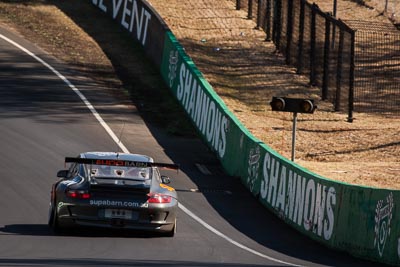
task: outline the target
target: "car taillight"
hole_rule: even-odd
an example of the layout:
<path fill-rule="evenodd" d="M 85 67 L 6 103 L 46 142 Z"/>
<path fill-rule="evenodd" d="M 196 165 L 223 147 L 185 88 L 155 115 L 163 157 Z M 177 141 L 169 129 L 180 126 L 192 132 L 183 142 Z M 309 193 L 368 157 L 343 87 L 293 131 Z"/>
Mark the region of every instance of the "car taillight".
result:
<path fill-rule="evenodd" d="M 168 195 L 161 194 L 155 193 L 151 193 L 147 195 L 148 197 L 148 203 L 170 203 L 172 199 L 172 197 Z"/>
<path fill-rule="evenodd" d="M 66 193 L 67 196 L 71 198 L 85 199 L 89 199 L 90 197 L 90 193 L 86 192 L 88 191 L 80 190 L 68 190 Z"/>

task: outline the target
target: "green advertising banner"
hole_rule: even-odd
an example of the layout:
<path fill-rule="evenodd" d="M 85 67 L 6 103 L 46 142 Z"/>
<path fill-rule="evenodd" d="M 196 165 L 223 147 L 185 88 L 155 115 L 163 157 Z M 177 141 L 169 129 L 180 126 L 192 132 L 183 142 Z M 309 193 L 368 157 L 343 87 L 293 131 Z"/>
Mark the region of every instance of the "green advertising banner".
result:
<path fill-rule="evenodd" d="M 359 257 L 392 264 L 399 264 L 400 240 L 398 209 L 394 202 L 400 197 L 399 191 L 382 190 L 351 185 L 330 180 L 313 173 L 283 157 L 251 135 L 229 110 L 200 72 L 171 32 L 166 32 L 163 57 L 161 68 L 162 76 L 174 95 L 184 108 L 204 140 L 220 159 L 224 168 L 229 175 L 239 177 L 243 183 L 262 204 L 288 224 L 309 237 L 329 247 L 344 251 Z"/>

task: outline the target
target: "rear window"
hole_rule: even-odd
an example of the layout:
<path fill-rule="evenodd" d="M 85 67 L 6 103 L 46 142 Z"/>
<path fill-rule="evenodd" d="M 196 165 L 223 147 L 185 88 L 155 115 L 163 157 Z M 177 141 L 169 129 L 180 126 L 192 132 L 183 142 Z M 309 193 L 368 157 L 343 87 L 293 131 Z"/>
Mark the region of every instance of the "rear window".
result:
<path fill-rule="evenodd" d="M 91 184 L 104 185 L 119 185 L 142 186 L 149 186 L 151 183 L 151 167 L 146 167 L 142 168 L 138 167 L 112 166 L 104 165 L 90 165 L 92 166 L 87 166 L 89 175 L 89 180 Z"/>
<path fill-rule="evenodd" d="M 150 178 L 150 173 L 151 167 L 140 168 L 142 167 L 129 167 L 119 166 L 97 165 L 93 165 L 90 167 L 88 167 L 88 173 L 90 173 L 90 177 L 95 178 L 120 178 L 136 180 L 146 180 Z"/>

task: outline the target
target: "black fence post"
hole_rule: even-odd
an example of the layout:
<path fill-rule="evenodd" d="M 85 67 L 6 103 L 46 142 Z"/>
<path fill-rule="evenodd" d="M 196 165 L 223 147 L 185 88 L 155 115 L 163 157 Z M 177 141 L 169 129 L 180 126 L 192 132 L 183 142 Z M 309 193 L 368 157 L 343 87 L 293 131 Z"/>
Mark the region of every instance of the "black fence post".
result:
<path fill-rule="evenodd" d="M 344 32 L 340 27 L 339 29 L 340 33 L 339 34 L 339 41 L 338 58 L 336 76 L 336 87 L 335 106 L 335 111 L 340 111 L 341 107 L 341 93 L 342 73 L 343 58 L 344 40 Z"/>
<path fill-rule="evenodd" d="M 277 13 L 277 33 L 276 38 L 277 36 L 276 46 L 279 52 L 281 45 L 280 40 L 281 42 L 282 24 L 282 4 L 281 0 L 279 0 L 275 2 L 279 4 L 276 5 Z"/>
<path fill-rule="evenodd" d="M 317 7 L 314 3 L 312 6 L 311 26 L 311 30 L 310 47 L 310 84 L 315 86 L 316 82 L 316 76 L 315 71 L 316 73 L 315 64 L 316 42 L 316 11 Z"/>
<path fill-rule="evenodd" d="M 258 0 L 257 9 L 257 29 L 260 29 L 261 25 L 262 8 L 262 0 Z"/>
<path fill-rule="evenodd" d="M 304 33 L 305 14 L 305 10 L 306 0 L 301 0 L 300 3 L 299 25 L 299 34 L 297 60 L 297 69 L 296 73 L 298 74 L 302 73 L 303 65 L 303 53 Z"/>
<path fill-rule="evenodd" d="M 291 63 L 291 48 L 292 42 L 293 24 L 293 15 L 292 17 L 293 11 L 293 1 L 288 0 L 287 15 L 287 26 L 286 37 L 287 41 L 286 48 L 286 64 L 290 65 L 289 64 Z"/>
<path fill-rule="evenodd" d="M 356 31 L 352 30 L 351 35 L 351 61 L 350 66 L 349 93 L 349 98 L 348 117 L 348 122 L 353 122 L 354 99 L 354 82 L 355 62 L 355 32 Z"/>
<path fill-rule="evenodd" d="M 281 0 L 274 0 L 274 4 L 273 27 L 273 40 L 275 44 L 277 50 L 279 51 L 280 47 L 281 31 L 281 17 L 282 7 Z"/>
<path fill-rule="evenodd" d="M 240 10 L 241 8 L 241 0 L 236 0 L 236 10 Z"/>
<path fill-rule="evenodd" d="M 328 97 L 329 77 L 329 72 L 330 44 L 330 38 L 331 30 L 330 32 L 331 27 L 331 23 L 329 18 L 330 14 L 326 12 L 325 21 L 325 32 L 324 51 L 323 72 L 322 94 L 322 100 L 326 100 Z"/>
<path fill-rule="evenodd" d="M 335 46 L 336 30 L 336 24 L 333 24 L 332 35 L 332 48 L 333 50 Z M 333 16 L 336 20 L 337 14 L 337 0 L 333 0 Z"/>
<path fill-rule="evenodd" d="M 266 26 L 266 41 L 271 41 L 271 1 L 273 0 L 267 0 L 266 7 L 266 14 L 265 18 L 266 22 L 265 28 Z"/>
<path fill-rule="evenodd" d="M 248 19 L 252 19 L 253 17 L 253 0 L 248 0 Z"/>

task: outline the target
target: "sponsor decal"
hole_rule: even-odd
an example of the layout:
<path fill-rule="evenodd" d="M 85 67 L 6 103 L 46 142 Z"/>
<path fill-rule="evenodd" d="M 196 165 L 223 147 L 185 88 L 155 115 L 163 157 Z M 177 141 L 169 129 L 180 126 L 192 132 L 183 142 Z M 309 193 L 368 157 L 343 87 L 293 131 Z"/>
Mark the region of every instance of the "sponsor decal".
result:
<path fill-rule="evenodd" d="M 95 206 L 109 206 L 122 207 L 141 208 L 146 208 L 148 207 L 148 203 L 146 202 L 138 202 L 124 201 L 106 200 L 90 200 L 89 204 Z"/>
<path fill-rule="evenodd" d="M 134 167 L 138 167 L 143 168 L 151 166 L 151 163 L 143 162 L 128 161 L 120 160 L 111 160 L 103 159 L 99 159 L 95 161 L 95 165 L 102 165 L 115 166 Z"/>
<path fill-rule="evenodd" d="M 69 185 L 77 184 L 77 182 L 73 180 L 65 180 L 67 181 L 63 181 L 59 184 L 62 184 L 66 186 L 71 186 Z"/>
<path fill-rule="evenodd" d="M 104 5 L 103 0 L 92 0 L 92 3 L 100 8 L 103 12 L 107 12 L 107 7 Z"/>
<path fill-rule="evenodd" d="M 274 208 L 282 219 L 291 221 L 304 229 L 328 240 L 332 237 L 335 219 L 334 216 L 334 208 L 336 204 L 336 191 L 333 186 L 329 187 L 314 181 L 314 179 L 307 179 L 286 166 L 282 164 L 268 153 L 266 153 L 263 164 L 263 178 L 261 182 L 260 197 Z"/>
<path fill-rule="evenodd" d="M 140 9 L 138 5 L 137 0 L 112 0 L 112 6 L 108 7 L 105 5 L 103 0 L 92 0 L 92 3 L 100 8 L 105 13 L 109 12 L 109 8 L 111 8 L 111 12 L 113 19 L 117 18 L 118 14 L 121 14 L 121 19 L 120 24 L 126 29 L 130 32 L 135 32 L 136 34 L 135 38 L 142 43 L 143 47 L 146 42 L 149 22 L 151 19 L 151 13 L 142 6 Z"/>
<path fill-rule="evenodd" d="M 201 85 L 196 78 L 186 66 L 184 63 L 181 63 L 179 70 L 179 82 L 177 88 L 176 96 L 197 127 L 209 143 L 217 152 L 221 159 L 224 157 L 226 150 L 226 134 L 228 130 L 229 122 L 226 116 L 218 109 L 217 105 L 213 99 L 206 94 Z"/>
<path fill-rule="evenodd" d="M 380 257 L 382 257 L 387 239 L 389 238 L 391 230 L 391 219 L 392 221 L 394 203 L 393 199 L 393 195 L 391 192 L 387 197 L 385 203 L 384 200 L 379 200 L 376 206 L 375 215 L 375 232 L 374 247 L 377 247 Z"/>
<path fill-rule="evenodd" d="M 64 203 L 63 202 L 59 202 L 58 205 L 58 209 L 60 209 L 63 205 L 64 207 Z"/>
<path fill-rule="evenodd" d="M 248 172 L 247 183 L 249 187 L 250 191 L 253 191 L 254 186 L 258 176 L 260 163 L 259 162 L 261 157 L 260 152 L 260 147 L 255 147 L 257 148 L 252 148 L 249 153 L 248 166 Z"/>
<path fill-rule="evenodd" d="M 171 187 L 164 184 L 160 184 L 160 187 L 168 190 L 169 191 L 175 191 L 175 189 Z"/>
<path fill-rule="evenodd" d="M 178 55 L 178 51 L 174 51 L 172 50 L 170 51 L 169 62 L 169 72 L 168 76 L 169 80 L 169 84 L 172 89 L 174 82 L 175 78 L 176 80 L 177 71 Z"/>

